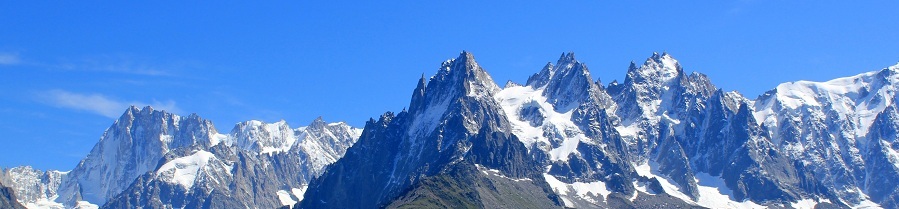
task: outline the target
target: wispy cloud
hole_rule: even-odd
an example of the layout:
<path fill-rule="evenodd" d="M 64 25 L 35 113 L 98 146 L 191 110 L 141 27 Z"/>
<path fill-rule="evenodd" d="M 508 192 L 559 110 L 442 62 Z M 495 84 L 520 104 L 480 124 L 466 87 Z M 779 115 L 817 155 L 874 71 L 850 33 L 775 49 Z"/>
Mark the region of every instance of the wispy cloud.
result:
<path fill-rule="evenodd" d="M 174 101 L 170 100 L 163 102 L 155 100 L 149 103 L 137 101 L 122 101 L 111 98 L 105 95 L 96 93 L 84 94 L 77 93 L 61 90 L 52 90 L 41 93 L 38 98 L 41 102 L 58 107 L 90 112 L 96 114 L 111 118 L 116 118 L 120 116 L 125 109 L 131 105 L 140 106 L 151 106 L 155 109 L 159 109 L 177 113 L 181 112 Z"/>
<path fill-rule="evenodd" d="M 21 63 L 21 59 L 17 53 L 12 53 L 0 52 L 0 65 L 16 65 L 20 63 Z"/>
<path fill-rule="evenodd" d="M 153 76 L 173 76 L 172 68 L 181 68 L 184 66 L 170 64 L 170 65 L 149 64 L 149 63 L 140 59 L 128 56 L 113 56 L 105 55 L 86 58 L 57 65 L 60 68 L 67 70 L 84 71 L 103 72 L 138 75 Z"/>
<path fill-rule="evenodd" d="M 198 64 L 190 62 L 157 62 L 150 59 L 124 55 L 102 55 L 88 56 L 80 58 L 61 58 L 54 61 L 50 60 L 36 60 L 30 59 L 26 62 L 20 54 L 8 52 L 0 52 L 0 65 L 17 65 L 37 68 L 46 70 L 88 72 L 93 72 L 123 74 L 146 76 L 175 76 L 177 71 L 192 68 L 197 68 Z"/>

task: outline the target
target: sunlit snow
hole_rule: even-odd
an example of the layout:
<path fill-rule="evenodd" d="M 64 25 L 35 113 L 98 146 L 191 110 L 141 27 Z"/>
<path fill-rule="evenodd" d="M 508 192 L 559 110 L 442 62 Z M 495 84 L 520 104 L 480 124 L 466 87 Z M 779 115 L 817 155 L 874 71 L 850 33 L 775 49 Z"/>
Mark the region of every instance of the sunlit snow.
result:
<path fill-rule="evenodd" d="M 161 176 L 161 179 L 167 182 L 180 185 L 186 189 L 191 188 L 195 182 L 199 172 L 206 168 L 209 161 L 215 158 L 214 154 L 200 149 L 191 155 L 174 159 L 164 164 L 157 170 L 156 175 Z"/>
<path fill-rule="evenodd" d="M 791 112 L 804 107 L 812 108 L 816 110 L 823 108 L 829 108 L 836 112 L 841 119 L 854 122 L 856 126 L 851 128 L 856 137 L 864 137 L 876 116 L 892 103 L 893 95 L 896 91 L 892 85 L 885 84 L 879 77 L 882 71 L 873 71 L 853 76 L 840 78 L 824 82 L 801 81 L 784 83 L 777 86 L 775 96 L 766 100 L 756 102 L 754 116 L 759 124 L 777 125 L 779 119 L 775 113 L 781 108 Z M 894 73 L 885 79 L 893 83 L 899 82 L 899 74 Z M 898 71 L 897 66 L 889 67 L 893 71 Z"/>
<path fill-rule="evenodd" d="M 613 192 L 608 190 L 604 182 L 600 181 L 588 182 L 577 182 L 570 184 L 562 182 L 553 176 L 548 174 L 544 174 L 544 177 L 549 185 L 556 193 L 560 195 L 566 207 L 574 207 L 575 205 L 571 202 L 570 197 L 578 197 L 587 201 L 595 204 L 600 202 L 600 200 L 596 200 L 591 196 L 600 196 L 604 199 Z"/>
<path fill-rule="evenodd" d="M 699 196 L 698 201 L 694 201 L 680 191 L 679 187 L 672 182 L 668 177 L 657 173 L 655 163 L 644 163 L 635 167 L 638 174 L 639 175 L 651 178 L 656 177 L 661 184 L 664 191 L 668 194 L 683 200 L 687 202 L 710 208 L 765 208 L 765 207 L 753 202 L 747 200 L 743 201 L 734 200 L 733 193 L 725 184 L 723 180 L 719 177 L 712 176 L 705 173 L 696 173 L 696 179 Z M 638 187 L 638 189 L 643 188 L 642 192 L 651 193 L 645 190 L 645 187 Z"/>
<path fill-rule="evenodd" d="M 567 161 L 570 155 L 577 152 L 576 148 L 579 143 L 591 143 L 579 128 L 571 120 L 573 110 L 563 113 L 556 112 L 552 106 L 543 95 L 543 89 L 536 90 L 528 86 L 515 86 L 504 89 L 495 95 L 495 99 L 499 102 L 503 110 L 507 115 L 512 126 L 512 131 L 526 147 L 531 147 L 535 143 L 550 144 L 550 140 L 562 140 L 557 147 L 546 148 L 540 147 L 545 151 L 549 151 L 551 160 L 556 161 Z M 524 119 L 520 112 L 524 107 L 528 106 L 537 107 L 543 118 L 542 123 L 535 126 L 530 122 Z M 552 132 L 550 134 L 546 133 L 547 129 Z M 548 137 L 557 137 L 552 139 Z"/>

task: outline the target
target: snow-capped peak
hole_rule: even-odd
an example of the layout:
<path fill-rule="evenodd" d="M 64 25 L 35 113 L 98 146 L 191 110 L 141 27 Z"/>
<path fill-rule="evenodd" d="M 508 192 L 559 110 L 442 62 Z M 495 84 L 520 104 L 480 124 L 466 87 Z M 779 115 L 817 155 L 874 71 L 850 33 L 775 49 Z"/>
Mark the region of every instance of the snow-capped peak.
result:
<path fill-rule="evenodd" d="M 577 152 L 576 149 L 579 143 L 595 143 L 587 137 L 581 129 L 572 119 L 575 109 L 586 104 L 592 104 L 611 113 L 615 108 L 609 95 L 593 82 L 586 65 L 576 60 L 574 53 L 563 53 L 555 65 L 548 64 L 537 74 L 530 77 L 526 86 L 509 87 L 497 94 L 496 98 L 509 118 L 512 128 L 512 132 L 516 134 L 521 142 L 530 148 L 536 143 L 537 148 L 549 152 L 551 161 L 567 161 L 570 155 Z"/>
<path fill-rule="evenodd" d="M 565 112 L 586 102 L 597 104 L 601 107 L 606 108 L 610 108 L 611 102 L 599 102 L 601 101 L 612 100 L 592 79 L 586 64 L 580 62 L 575 59 L 574 52 L 563 53 L 555 65 L 548 64 L 537 74 L 530 77 L 526 86 L 536 89 L 543 90 L 543 94 L 554 107 L 558 111 Z"/>
<path fill-rule="evenodd" d="M 238 123 L 231 132 L 230 136 L 237 144 L 240 148 L 251 151 L 261 153 L 283 152 L 288 150 L 296 143 L 297 139 L 293 132 L 294 132 L 284 120 L 269 124 L 256 120 L 249 121 Z"/>
<path fill-rule="evenodd" d="M 545 86 L 548 81 L 550 81 L 550 77 L 552 77 L 555 72 L 554 70 L 554 66 L 551 62 L 547 62 L 547 63 L 542 69 L 542 70 L 535 74 L 529 77 L 525 84 L 525 85 L 530 86 Z M 560 60 L 562 59 L 561 57 Z"/>
<path fill-rule="evenodd" d="M 207 151 L 197 150 L 190 155 L 173 159 L 160 166 L 156 171 L 157 177 L 164 181 L 181 186 L 187 190 L 192 188 L 195 183 L 216 177 L 215 175 L 203 174 L 206 173 L 227 174 L 230 166 L 218 160 L 214 154 Z"/>
<path fill-rule="evenodd" d="M 441 120 L 446 114 L 447 110 L 453 104 L 465 101 L 486 101 L 493 102 L 493 96 L 501 90 L 485 70 L 480 67 L 471 53 L 464 51 L 456 58 L 443 62 L 437 74 L 433 76 L 424 88 L 420 88 L 416 88 L 409 111 L 415 117 L 412 123 L 414 128 L 410 129 L 408 133 L 411 136 L 418 136 L 428 134 L 442 122 Z M 421 87 L 424 82 L 419 82 L 419 86 Z"/>
<path fill-rule="evenodd" d="M 451 64 L 442 66 L 442 70 L 436 77 L 446 76 L 458 81 L 464 81 L 464 88 L 467 92 L 467 96 L 472 97 L 490 98 L 494 94 L 500 90 L 500 89 L 485 70 L 483 70 L 475 60 L 474 56 L 470 52 L 464 51 Z"/>
<path fill-rule="evenodd" d="M 897 86 L 899 79 L 899 64 L 879 70 L 822 82 L 802 81 L 782 83 L 775 88 L 758 97 L 753 104 L 754 110 L 753 115 L 757 123 L 767 128 L 773 142 L 781 146 L 786 154 L 803 162 L 820 178 L 823 184 L 831 188 L 840 199 L 852 205 L 862 204 L 869 199 L 883 203 L 879 198 L 895 194 L 865 187 L 862 182 L 873 182 L 881 176 L 890 176 L 882 173 L 883 165 L 879 168 L 872 163 L 878 156 L 886 154 L 890 149 L 879 150 L 871 148 L 878 145 L 878 130 L 891 129 L 889 125 L 875 125 L 878 117 L 888 115 L 888 108 L 895 105 Z M 874 129 L 874 137 L 868 133 Z M 857 172 L 866 170 L 871 173 Z M 878 184 L 886 184 L 881 180 Z"/>
<path fill-rule="evenodd" d="M 521 86 L 521 84 L 519 84 L 511 80 L 508 80 L 503 87 L 505 90 L 505 88 Z"/>
<path fill-rule="evenodd" d="M 531 76 L 525 84 L 534 88 L 540 88 L 546 86 L 553 80 L 557 80 L 561 77 L 565 77 L 572 71 L 581 71 L 581 74 L 589 75 L 589 72 L 586 72 L 586 67 L 584 64 L 577 61 L 573 52 L 562 53 L 555 65 L 548 63 L 544 66 L 540 72 Z"/>
<path fill-rule="evenodd" d="M 565 53 L 562 53 L 558 61 L 558 63 L 563 63 L 576 62 L 575 55 L 573 52 L 569 52 Z"/>
<path fill-rule="evenodd" d="M 80 162 L 78 166 L 69 173 L 60 188 L 58 201 L 68 205 L 74 205 L 79 201 L 85 201 L 100 205 L 123 190 L 137 177 L 155 168 L 160 158 L 171 150 L 183 147 L 194 146 L 210 146 L 218 133 L 210 121 L 201 118 L 194 114 L 188 117 L 183 117 L 163 111 L 156 110 L 148 106 L 141 109 L 131 106 L 113 125 L 109 127 L 85 159 Z"/>
<path fill-rule="evenodd" d="M 627 75 L 631 80 L 645 80 L 657 84 L 661 84 L 672 80 L 684 73 L 679 62 L 670 55 L 666 53 L 659 54 L 654 52 L 653 55 L 649 58 L 638 68 L 632 68 Z"/>
<path fill-rule="evenodd" d="M 20 166 L 7 169 L 0 169 L 0 185 L 8 186 L 15 191 L 15 195 L 19 202 L 29 208 L 62 208 L 61 204 L 53 202 L 58 196 L 57 191 L 60 184 L 67 173 L 54 170 L 45 171 L 41 171 L 28 166 Z"/>
<path fill-rule="evenodd" d="M 674 96 L 670 90 L 678 87 L 684 79 L 684 74 L 679 62 L 670 55 L 666 53 L 653 53 L 641 66 L 637 67 L 635 63 L 631 62 L 624 82 L 621 87 L 610 85 L 610 88 L 615 88 L 616 93 L 615 98 L 618 104 L 636 104 L 633 106 L 620 106 L 617 116 L 625 118 L 625 125 L 644 119 L 656 120 L 659 116 L 665 112 L 664 108 L 674 104 L 661 104 L 665 101 L 671 101 L 669 97 Z M 696 75 L 697 80 L 701 77 Z M 691 85 L 688 80 L 688 86 Z"/>
<path fill-rule="evenodd" d="M 328 124 L 323 120 L 321 116 L 319 116 L 308 125 L 308 128 L 315 129 L 322 129 L 328 126 Z"/>
<path fill-rule="evenodd" d="M 426 93 L 429 97 L 438 96 L 453 98 L 461 96 L 484 98 L 488 98 L 500 90 L 496 83 L 492 79 L 479 65 L 472 54 L 464 50 L 457 58 L 446 61 L 442 64 L 437 74 L 431 78 L 426 87 Z"/>
<path fill-rule="evenodd" d="M 759 124 L 776 125 L 779 119 L 776 114 L 783 111 L 794 112 L 802 108 L 825 109 L 834 111 L 840 119 L 850 121 L 855 125 L 854 129 L 856 137 L 863 137 L 867 132 L 869 127 L 877 115 L 887 106 L 893 103 L 893 99 L 897 88 L 894 83 L 899 82 L 899 64 L 882 70 L 869 72 L 847 77 L 835 79 L 823 82 L 801 81 L 782 83 L 774 89 L 759 97 L 755 103 L 755 118 Z"/>

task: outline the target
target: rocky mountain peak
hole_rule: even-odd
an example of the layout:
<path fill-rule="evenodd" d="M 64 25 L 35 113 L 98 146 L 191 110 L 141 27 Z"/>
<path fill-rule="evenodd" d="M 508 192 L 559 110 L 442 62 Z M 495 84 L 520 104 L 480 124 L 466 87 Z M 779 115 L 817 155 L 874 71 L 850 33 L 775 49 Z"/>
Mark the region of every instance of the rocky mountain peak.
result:
<path fill-rule="evenodd" d="M 545 86 L 548 81 L 550 81 L 550 77 L 552 77 L 555 72 L 554 70 L 554 66 L 551 62 L 547 62 L 547 64 L 537 73 L 530 76 L 525 84 L 527 86 Z"/>
<path fill-rule="evenodd" d="M 589 71 L 585 63 L 577 61 L 573 52 L 567 53 L 563 53 L 555 65 L 548 64 L 537 74 L 530 77 L 527 83 L 528 86 L 534 89 L 543 89 L 543 94 L 547 99 L 548 102 L 552 103 L 556 111 L 560 111 L 564 112 L 586 102 L 596 104 L 604 108 L 610 106 L 610 102 L 600 102 L 606 100 L 610 100 L 608 94 L 600 86 L 593 82 Z"/>
<path fill-rule="evenodd" d="M 43 171 L 35 169 L 29 166 L 20 166 L 15 168 L 0 169 L 0 184 L 8 186 L 15 191 L 18 201 L 24 203 L 28 203 L 51 200 L 56 197 L 57 191 L 62 179 L 67 173 L 53 170 Z"/>
<path fill-rule="evenodd" d="M 471 53 L 464 51 L 456 58 L 443 62 L 437 74 L 432 77 L 426 86 L 423 79 L 420 80 L 414 94 L 422 96 L 420 97 L 413 96 L 413 101 L 408 112 L 413 113 L 419 112 L 421 107 L 429 106 L 435 102 L 442 102 L 445 100 L 452 100 L 456 98 L 464 97 L 490 98 L 500 89 L 488 74 L 480 67 Z"/>
<path fill-rule="evenodd" d="M 889 81 L 887 82 L 895 83 L 899 82 L 899 63 L 895 65 L 891 66 L 881 70 L 880 74 L 885 78 Z"/>
<path fill-rule="evenodd" d="M 26 207 L 21 204 L 17 201 L 18 196 L 12 188 L 9 188 L 0 183 L 0 207 L 12 209 L 25 209 Z"/>
<path fill-rule="evenodd" d="M 424 88 L 416 88 L 408 113 L 413 116 L 412 124 L 413 129 L 408 131 L 410 135 L 428 134 L 444 121 L 445 117 L 454 117 L 458 116 L 465 117 L 464 122 L 469 123 L 469 128 L 474 129 L 482 118 L 483 114 L 489 114 L 478 109 L 498 109 L 498 105 L 493 98 L 495 94 L 501 90 L 487 73 L 478 64 L 471 53 L 464 51 L 456 58 L 443 62 L 436 75 L 432 77 Z M 464 113 L 462 115 L 450 113 Z M 421 98 L 414 95 L 422 95 Z"/>
<path fill-rule="evenodd" d="M 623 84 L 609 87 L 609 91 L 613 93 L 614 98 L 619 105 L 617 115 L 625 120 L 624 123 L 631 123 L 647 119 L 652 120 L 657 120 L 658 114 L 666 111 L 661 109 L 670 107 L 681 106 L 680 102 L 688 102 L 685 100 L 680 100 L 673 97 L 681 97 L 684 90 L 689 91 L 692 85 L 690 81 L 686 78 L 680 65 L 672 56 L 666 53 L 653 53 L 643 64 L 638 67 L 634 62 L 631 62 Z M 707 90 L 710 94 L 715 89 Z M 629 106 L 624 106 L 620 104 L 632 104 Z M 701 80 L 701 76 L 697 76 L 697 80 Z"/>
<path fill-rule="evenodd" d="M 274 123 L 267 123 L 257 120 L 252 120 L 236 124 L 229 135 L 230 140 L 234 140 L 239 148 L 257 153 L 268 153 L 281 151 L 285 151 L 291 147 L 297 140 L 292 130 L 286 122 L 282 120 Z"/>
<path fill-rule="evenodd" d="M 651 57 L 647 58 L 645 62 L 639 67 L 637 67 L 632 63 L 627 74 L 625 83 L 631 82 L 638 83 L 646 83 L 656 85 L 661 85 L 678 77 L 683 75 L 683 71 L 679 62 L 670 55 L 666 53 L 659 54 L 654 52 Z"/>
<path fill-rule="evenodd" d="M 436 76 L 429 81 L 428 89 L 431 89 L 431 82 L 438 86 L 460 85 L 464 88 L 466 95 L 471 96 L 490 97 L 500 89 L 485 70 L 477 63 L 473 55 L 467 51 L 463 51 L 457 58 L 444 63 Z"/>
<path fill-rule="evenodd" d="M 520 86 L 522 85 L 511 80 L 508 80 L 503 87 L 505 90 L 505 88 L 516 87 Z"/>
<path fill-rule="evenodd" d="M 589 79 L 589 72 L 586 68 L 586 65 L 576 60 L 575 56 L 573 52 L 568 52 L 562 54 L 554 66 L 552 63 L 547 63 L 540 72 L 530 77 L 525 85 L 535 88 L 541 88 L 554 81 L 558 82 L 559 79 L 563 77 L 573 77 L 567 74 L 575 73 L 581 75 L 576 78 L 583 78 L 587 75 L 586 79 Z"/>
<path fill-rule="evenodd" d="M 345 208 L 379 206 L 387 205 L 405 193 L 413 191 L 423 182 L 428 182 L 431 177 L 449 177 L 451 169 L 460 169 L 470 173 L 463 178 L 454 177 L 449 180 L 462 181 L 464 185 L 472 185 L 467 179 L 483 175 L 475 164 L 497 170 L 507 176 L 518 178 L 539 176 L 540 167 L 529 158 L 526 147 L 513 137 L 508 120 L 494 97 L 500 90 L 489 75 L 478 64 L 471 53 L 463 52 L 457 58 L 444 61 L 437 73 L 426 84 L 421 80 L 413 92 L 413 98 L 409 110 L 397 114 L 385 113 L 377 122 L 370 120 L 357 144 L 349 149 L 346 156 L 330 166 L 322 176 L 312 181 L 303 199 L 315 199 L 321 201 L 304 201 L 294 208 Z"/>
<path fill-rule="evenodd" d="M 321 130 L 327 127 L 329 125 L 321 118 L 323 117 L 319 116 L 308 125 L 308 129 Z"/>
<path fill-rule="evenodd" d="M 170 113 L 154 109 L 148 106 L 140 109 L 131 105 L 118 120 L 111 125 L 91 151 L 67 177 L 74 180 L 64 182 L 60 187 L 59 201 L 67 205 L 74 205 L 79 201 L 86 201 L 94 204 L 101 205 L 110 198 L 122 191 L 137 177 L 155 168 L 160 158 L 171 150 L 196 145 L 206 147 L 218 142 L 217 132 L 212 123 L 197 116 L 186 118 Z"/>
<path fill-rule="evenodd" d="M 557 62 L 559 63 L 563 63 L 576 62 L 575 54 L 572 52 L 565 52 L 567 53 L 562 53 L 562 54 Z"/>
<path fill-rule="evenodd" d="M 412 99 L 409 106 L 410 110 L 420 110 L 424 108 L 423 105 L 425 105 L 424 97 L 426 92 L 427 80 L 425 80 L 425 77 L 423 73 L 422 76 L 419 80 L 418 84 L 413 92 Z"/>

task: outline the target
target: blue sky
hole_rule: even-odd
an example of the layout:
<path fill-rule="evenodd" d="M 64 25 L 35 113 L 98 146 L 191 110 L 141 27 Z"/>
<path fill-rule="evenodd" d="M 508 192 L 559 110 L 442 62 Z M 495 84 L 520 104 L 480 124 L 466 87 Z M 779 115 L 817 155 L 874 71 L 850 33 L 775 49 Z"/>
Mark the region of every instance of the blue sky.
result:
<path fill-rule="evenodd" d="M 899 16 L 895 15 L 896 1 L 668 1 L 646 2 L 572 1 L 568 2 L 394 1 L 331 2 L 301 1 L 270 3 L 145 2 L 59 2 L 19 1 L 0 3 L 0 139 L 0 167 L 31 165 L 40 169 L 70 170 L 87 154 L 108 126 L 130 105 L 149 105 L 181 114 L 196 113 L 215 122 L 220 132 L 229 132 L 236 122 L 255 119 L 271 122 L 283 119 L 293 126 L 304 126 L 320 115 L 327 121 L 345 121 L 355 126 L 386 111 L 399 111 L 405 107 L 420 75 L 433 76 L 442 61 L 454 57 L 462 50 L 469 50 L 501 86 L 507 80 L 523 82 L 547 62 L 556 60 L 562 52 L 572 51 L 589 67 L 595 78 L 604 81 L 623 80 L 629 61 L 641 62 L 656 51 L 668 51 L 688 70 L 705 73 L 721 88 L 740 91 L 751 99 L 782 82 L 798 80 L 826 80 L 879 69 L 899 62 Z"/>

